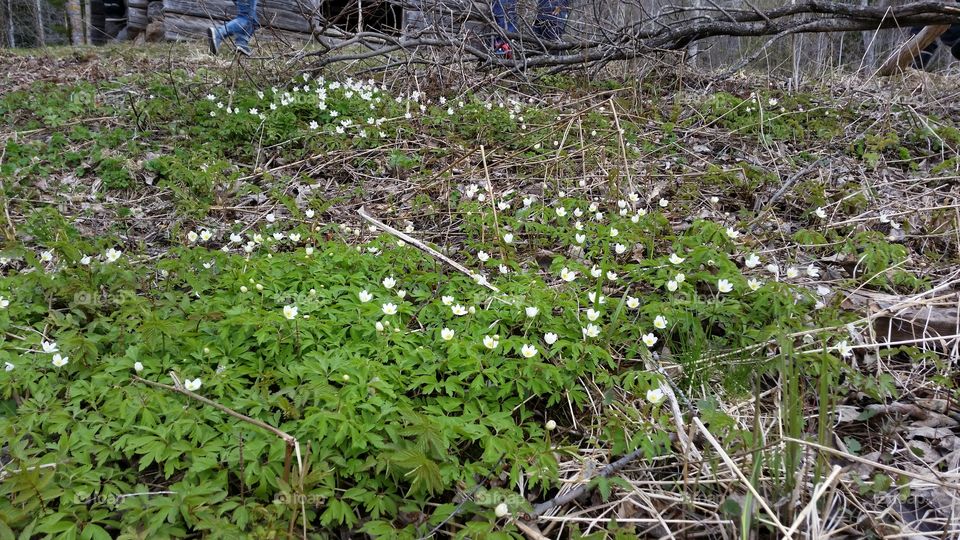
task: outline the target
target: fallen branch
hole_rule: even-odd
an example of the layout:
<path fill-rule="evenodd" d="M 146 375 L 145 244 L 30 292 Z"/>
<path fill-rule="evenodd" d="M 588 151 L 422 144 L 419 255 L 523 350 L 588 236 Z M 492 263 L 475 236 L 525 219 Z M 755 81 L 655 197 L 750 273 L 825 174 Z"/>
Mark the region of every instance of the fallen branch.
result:
<path fill-rule="evenodd" d="M 569 16 L 573 20 L 579 19 L 579 32 L 562 40 L 548 41 L 523 28 L 517 32 L 505 32 L 493 21 L 489 3 L 460 0 L 415 3 L 408 0 L 387 0 L 391 4 L 422 13 L 425 24 L 423 28 L 408 29 L 399 37 L 368 31 L 357 33 L 338 31 L 338 39 L 354 46 L 348 51 L 338 46 L 325 46 L 323 50 L 297 55 L 318 57 L 309 70 L 315 71 L 326 65 L 338 62 L 354 62 L 399 54 L 410 56 L 436 55 L 435 60 L 441 62 L 450 56 L 449 48 L 488 65 L 523 71 L 533 68 L 552 67 L 560 69 L 587 68 L 613 61 L 634 59 L 647 54 L 685 50 L 691 43 L 719 36 L 751 37 L 782 36 L 797 33 L 818 33 L 858 31 L 960 23 L 960 5 L 953 2 L 924 0 L 898 6 L 864 5 L 818 0 L 801 1 L 764 12 L 760 10 L 699 6 L 695 9 L 673 8 L 616 21 L 602 18 L 591 12 L 591 1 Z M 509 57 L 497 56 L 491 47 L 495 38 L 509 40 L 513 54 Z M 932 36 L 932 31 L 924 34 L 924 40 Z"/>
<path fill-rule="evenodd" d="M 903 71 L 916 57 L 924 49 L 936 40 L 950 28 L 950 25 L 935 25 L 926 27 L 896 50 L 884 63 L 879 69 L 877 73 L 881 76 L 889 76 Z"/>
<path fill-rule="evenodd" d="M 575 500 L 584 495 L 593 489 L 594 485 L 588 482 L 581 485 L 567 492 L 559 494 L 552 499 L 536 505 L 533 510 L 528 515 L 529 519 L 534 520 L 548 512 L 554 508 L 564 505 Z M 631 463 L 643 455 L 645 449 L 639 448 L 624 456 L 612 463 L 606 466 L 596 475 L 590 478 L 607 478 L 618 472 Z M 671 432 L 670 437 L 671 442 L 676 442 L 677 436 Z"/>
<path fill-rule="evenodd" d="M 960 484 L 944 482 L 939 479 L 900 469 L 886 465 L 813 442 L 789 437 L 782 437 L 783 441 L 801 444 L 852 461 L 859 463 L 893 474 L 905 476 L 910 478 L 942 487 L 947 489 L 956 490 L 960 490 Z"/>
<path fill-rule="evenodd" d="M 377 227 L 395 236 L 453 267 L 459 271 L 470 277 L 476 282 L 495 292 L 500 293 L 499 289 L 477 274 L 469 269 L 446 256 L 421 241 L 386 224 L 367 213 L 363 206 L 358 210 L 358 214 L 365 220 Z"/>
<path fill-rule="evenodd" d="M 789 537 L 788 531 L 779 520 L 777 516 L 768 505 L 765 500 L 726 452 L 698 417 L 694 416 L 693 422 L 711 445 L 717 452 L 723 461 L 740 480 L 761 506 L 775 525 L 785 537 Z"/>
<path fill-rule="evenodd" d="M 287 447 L 285 458 L 283 480 L 289 484 L 291 457 L 295 451 L 297 459 L 299 471 L 302 477 L 303 465 L 298 442 L 295 437 L 283 431 L 264 422 L 245 415 L 216 402 L 184 388 L 175 372 L 170 371 L 170 376 L 175 381 L 175 385 L 169 385 L 153 381 L 134 375 L 132 379 L 148 385 L 184 395 L 221 411 L 240 420 L 265 430 L 284 440 Z"/>

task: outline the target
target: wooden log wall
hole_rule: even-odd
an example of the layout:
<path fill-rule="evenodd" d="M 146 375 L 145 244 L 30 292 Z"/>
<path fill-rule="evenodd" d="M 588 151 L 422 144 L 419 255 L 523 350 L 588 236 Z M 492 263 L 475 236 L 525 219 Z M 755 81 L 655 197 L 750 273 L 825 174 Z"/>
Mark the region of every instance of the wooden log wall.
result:
<path fill-rule="evenodd" d="M 128 26 L 132 29 L 141 31 L 146 29 L 148 22 L 148 17 L 147 12 L 148 4 L 148 0 L 128 0 Z"/>
<path fill-rule="evenodd" d="M 204 36 L 207 28 L 213 25 L 221 24 L 233 18 L 236 13 L 236 7 L 232 0 L 163 0 L 166 38 L 174 40 L 193 39 Z M 261 28 L 301 40 L 311 35 L 319 13 L 318 1 L 314 0 L 259 0 L 258 5 L 258 16 Z"/>

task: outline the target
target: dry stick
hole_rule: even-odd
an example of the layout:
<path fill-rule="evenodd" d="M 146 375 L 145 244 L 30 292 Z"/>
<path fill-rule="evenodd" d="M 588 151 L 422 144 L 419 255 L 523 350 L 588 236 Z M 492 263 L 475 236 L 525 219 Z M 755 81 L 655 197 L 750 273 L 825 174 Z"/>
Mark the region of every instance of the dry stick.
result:
<path fill-rule="evenodd" d="M 835 465 L 832 470 L 831 473 L 823 483 L 815 489 L 813 494 L 809 502 L 802 510 L 786 533 L 783 540 L 789 540 L 798 529 L 808 514 L 813 511 L 818 500 L 830 487 L 840 474 L 843 468 Z"/>
<path fill-rule="evenodd" d="M 718 453 L 722 459 L 746 487 L 766 512 L 770 518 L 783 535 L 787 537 L 787 530 L 779 520 L 777 516 L 770 508 L 764 499 L 724 450 L 719 443 L 704 425 L 699 418 L 695 416 L 693 422 Z"/>
<path fill-rule="evenodd" d="M 616 102 L 614 101 L 614 97 L 611 97 L 609 102 L 617 131 L 619 145 L 624 164 L 624 169 L 627 179 L 628 189 L 632 190 L 636 189 L 632 180 L 622 129 L 619 122 L 619 118 L 616 109 Z M 618 188 L 617 192 L 618 198 L 620 190 Z"/>
<path fill-rule="evenodd" d="M 568 492 L 560 494 L 548 501 L 546 501 L 535 506 L 532 512 L 528 515 L 530 519 L 537 519 L 550 510 L 568 503 L 578 498 L 591 490 L 594 486 L 587 482 Z M 644 448 L 639 448 L 606 466 L 596 475 L 590 478 L 605 477 L 609 477 L 622 469 L 627 465 L 641 456 L 644 452 Z M 676 442 L 676 434 L 670 434 L 670 438 L 671 442 Z"/>
<path fill-rule="evenodd" d="M 901 475 L 949 489 L 960 490 L 960 484 L 955 484 L 944 482 L 938 479 L 889 466 L 857 456 L 832 448 L 808 441 L 783 436 L 782 441 L 798 443 L 853 461 L 894 474 Z"/>
<path fill-rule="evenodd" d="M 754 212 L 765 211 L 778 201 L 799 179 L 815 168 L 827 161 L 827 158 L 821 158 L 809 164 L 801 170 L 787 179 L 779 190 L 765 203 L 761 203 L 761 201 L 758 197 L 754 207 Z"/>
<path fill-rule="evenodd" d="M 366 212 L 365 208 L 361 206 L 357 213 L 365 220 L 391 234 L 418 248 L 436 258 L 448 264 L 459 271 L 470 277 L 476 282 L 499 294 L 500 290 L 485 279 L 481 280 L 476 279 L 479 275 L 422 242 L 384 223 L 373 217 Z"/>
<path fill-rule="evenodd" d="M 136 375 L 131 376 L 135 380 L 159 388 L 182 394 L 215 408 L 231 416 L 270 432 L 285 441 L 287 447 L 284 468 L 284 482 L 289 482 L 289 478 L 291 454 L 296 446 L 299 467 L 302 474 L 303 468 L 299 453 L 299 445 L 295 437 L 283 431 L 264 422 L 245 415 L 207 398 L 186 389 L 181 385 L 176 373 L 171 371 L 170 374 L 176 384 L 172 386 L 142 378 Z"/>
<path fill-rule="evenodd" d="M 480 147 L 481 159 L 486 181 L 486 187 L 489 197 L 494 219 L 495 232 L 497 239 L 497 244 L 499 247 L 501 258 L 506 259 L 506 254 L 502 243 L 502 236 L 500 232 L 499 222 L 496 203 L 485 152 L 485 147 L 481 143 Z"/>
<path fill-rule="evenodd" d="M 32 471 L 41 469 L 52 468 L 56 468 L 58 465 L 58 463 L 48 463 L 35 466 L 26 467 L 22 469 L 0 470 L 0 482 L 9 476 L 27 471 Z"/>
<path fill-rule="evenodd" d="M 896 50 L 884 63 L 876 73 L 881 76 L 889 76 L 901 71 L 924 49 L 938 38 L 950 28 L 950 25 L 933 25 L 926 27 Z"/>

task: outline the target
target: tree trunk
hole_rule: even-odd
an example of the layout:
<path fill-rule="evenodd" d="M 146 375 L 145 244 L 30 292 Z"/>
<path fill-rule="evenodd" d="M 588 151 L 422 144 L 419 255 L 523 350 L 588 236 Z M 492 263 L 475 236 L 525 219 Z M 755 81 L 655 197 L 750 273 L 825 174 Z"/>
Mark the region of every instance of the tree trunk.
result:
<path fill-rule="evenodd" d="M 43 5 L 41 0 L 34 0 L 35 16 L 35 30 L 37 42 L 37 46 L 41 47 L 45 47 L 45 33 L 43 13 Z"/>
<path fill-rule="evenodd" d="M 92 44 L 93 42 L 92 38 L 91 11 L 91 0 L 83 0 L 84 13 L 83 14 L 83 19 L 84 39 L 86 44 Z"/>
<path fill-rule="evenodd" d="M 937 39 L 950 28 L 950 25 L 934 25 L 925 27 L 923 30 L 898 48 L 884 63 L 878 71 L 879 76 L 888 76 L 904 70 L 915 58 L 921 51 Z"/>
<path fill-rule="evenodd" d="M 867 70 L 872 71 L 876 66 L 876 57 L 874 39 L 875 31 L 863 31 L 861 34 L 864 50 L 864 55 L 862 60 L 862 64 Z M 869 0 L 861 0 L 861 6 L 865 7 L 869 7 Z"/>
<path fill-rule="evenodd" d="M 692 66 L 696 66 L 698 62 L 699 46 L 698 41 L 692 41 L 687 48 L 687 62 Z M 703 8 L 703 0 L 694 0 L 694 8 Z M 695 17 L 699 17 L 704 14 L 698 9 L 693 12 Z"/>
<path fill-rule="evenodd" d="M 80 0 L 67 0 L 66 5 L 66 9 L 70 30 L 71 45 L 77 46 L 83 44 L 84 40 L 84 36 Z"/>
<path fill-rule="evenodd" d="M 7 14 L 6 19 L 6 23 L 7 43 L 10 48 L 16 48 L 15 31 L 13 20 L 13 9 L 12 0 L 6 0 L 5 6 Z"/>

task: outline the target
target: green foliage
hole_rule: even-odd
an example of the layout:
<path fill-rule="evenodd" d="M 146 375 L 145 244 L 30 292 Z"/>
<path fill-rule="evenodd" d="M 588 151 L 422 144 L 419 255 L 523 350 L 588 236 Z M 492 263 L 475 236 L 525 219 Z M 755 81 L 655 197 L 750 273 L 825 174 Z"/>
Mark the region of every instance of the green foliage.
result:
<path fill-rule="evenodd" d="M 926 286 L 926 281 L 899 267 L 905 262 L 908 256 L 907 250 L 903 245 L 889 242 L 881 233 L 874 231 L 864 231 L 857 234 L 843 245 L 841 253 L 849 254 L 858 261 L 855 271 L 858 278 L 865 278 L 864 282 L 873 285 L 901 288 L 906 292 L 916 292 Z"/>
<path fill-rule="evenodd" d="M 565 200 L 566 217 L 552 207 L 515 201 L 494 220 L 489 205 L 465 197 L 461 208 L 471 219 L 468 247 L 496 254 L 477 267 L 495 274 L 502 263 L 510 272 L 495 279 L 503 294 L 493 295 L 464 275 L 442 275 L 435 261 L 384 237 L 359 250 L 342 242 L 309 240 L 311 251 L 289 239 L 265 242 L 251 258 L 206 247 L 176 248 L 155 264 L 124 254 L 118 262 L 78 263 L 93 246 L 56 244 L 54 261 L 31 259 L 36 271 L 9 275 L 0 286 L 0 293 L 13 300 L 0 321 L 7 332 L 16 324 L 24 339 L 5 342 L 0 354 L 15 367 L 0 375 L 0 395 L 12 405 L 0 419 L 0 429 L 11 442 L 12 467 L 32 471 L 0 482 L 9 527 L 61 534 L 146 530 L 155 535 L 181 535 L 187 530 L 254 534 L 297 518 L 302 506 L 283 502 L 307 500 L 307 521 L 325 529 L 381 531 L 404 510 L 427 511 L 432 500 L 448 500 L 453 489 L 502 473 L 544 494 L 556 485 L 557 463 L 541 418 L 562 418 L 568 407 L 591 407 L 581 381 L 585 377 L 643 395 L 660 380 L 617 359 L 649 359 L 653 350 L 669 349 L 694 383 L 720 376 L 737 387 L 750 379 L 751 366 L 769 369 L 771 358 L 746 354 L 729 363 L 704 363 L 705 358 L 751 346 L 803 326 L 813 301 L 782 282 L 762 284 L 754 292 L 733 260 L 738 246 L 718 224 L 700 219 L 675 237 L 659 212 L 622 216 L 610 210 L 608 220 L 572 227 L 577 210 L 590 204 L 575 199 Z M 303 478 L 283 483 L 284 444 L 279 439 L 217 410 L 131 379 L 138 361 L 145 379 L 168 383 L 171 370 L 182 379 L 202 379 L 201 395 L 295 435 L 310 466 Z M 642 448 L 649 457 L 668 451 L 667 422 L 658 411 L 596 418 L 614 455 Z M 567 267 L 579 278 L 559 288 L 529 269 L 514 245 L 577 242 L 574 233 L 585 235 L 584 254 L 604 273 L 592 279 L 590 265 L 557 256 L 551 263 L 550 276 Z M 70 230 L 49 211 L 31 219 L 39 240 L 62 239 Z M 55 339 L 70 363 L 57 369 L 41 348 L 42 339 Z M 179 157 L 165 156 L 147 167 L 165 179 L 175 173 Z M 611 249 L 614 241 L 645 248 L 647 257 L 635 261 Z M 619 298 L 597 296 L 604 281 L 617 288 L 627 280 Z M 496 227 L 515 231 L 509 244 L 495 234 Z M 717 292 L 720 278 L 733 282 L 733 292 Z M 125 497 L 157 488 L 176 493 Z M 652 349 L 640 339 L 649 332 L 659 338 Z M 284 305 L 299 308 L 293 321 L 284 317 Z M 311 230 L 293 228 L 284 232 L 310 238 Z M 455 315 L 454 306 L 475 306 L 471 313 Z M 597 324 L 598 337 L 584 335 L 588 324 Z M 477 506 L 470 512 L 490 516 L 490 506 Z M 483 338 L 496 335 L 498 344 L 490 351 Z M 670 322 L 658 330 L 652 322 L 658 315 Z M 584 304 L 600 314 L 589 323 Z M 598 479 L 601 493 L 616 484 Z M 455 331 L 448 341 L 440 335 L 443 327 Z M 670 262 L 670 253 L 683 254 L 683 262 Z M 535 318 L 525 313 L 525 307 L 540 308 Z M 365 302 L 360 290 L 368 290 L 375 300 Z M 675 292 L 666 287 L 684 274 Z M 558 335 L 554 344 L 544 340 L 549 331 Z M 222 516 L 237 516 L 225 529 Z M 705 409 L 704 418 L 723 431 Z M 622 276 L 610 282 L 607 270 Z"/>
<path fill-rule="evenodd" d="M 700 106 L 706 121 L 735 132 L 756 135 L 767 141 L 777 140 L 800 141 L 810 138 L 821 140 L 829 140 L 837 137 L 843 133 L 841 113 L 833 110 L 811 96 L 800 94 L 779 96 L 767 95 L 752 95 L 745 99 L 725 92 L 709 95 Z"/>
<path fill-rule="evenodd" d="M 302 519 L 313 537 L 420 537 L 449 517 L 461 538 L 521 538 L 517 528 L 493 514 L 502 502 L 514 516 L 557 491 L 564 445 L 589 444 L 617 456 L 640 449 L 646 459 L 669 453 L 673 422 L 665 406 L 642 399 L 665 383 L 655 364 L 679 364 L 678 386 L 745 394 L 765 376 L 785 376 L 783 427 L 794 437 L 810 431 L 803 405 L 817 397 L 823 403 L 819 429 L 829 417 L 830 380 L 879 400 L 898 392 L 893 377 L 861 374 L 834 357 L 828 331 L 820 344 L 800 340 L 812 328 L 839 328 L 853 319 L 789 279 L 775 279 L 760 266 L 743 264 L 755 239 L 736 239 L 736 227 L 690 216 L 678 233 L 664 211 L 645 208 L 617 168 L 600 179 L 610 197 L 587 199 L 559 192 L 582 165 L 620 163 L 621 141 L 653 156 L 676 151 L 691 119 L 678 99 L 664 112 L 616 96 L 621 129 L 595 107 L 567 126 L 557 109 L 500 98 L 396 96 L 372 83 L 300 80 L 260 90 L 246 81 L 210 86 L 210 73 L 172 72 L 138 81 L 140 93 L 120 107 L 129 127 L 71 120 L 107 109 L 102 89 L 88 84 L 42 87 L 41 97 L 11 92 L 0 103 L 19 128 L 60 126 L 42 139 L 12 138 L 5 142 L 5 195 L 22 195 L 32 182 L 55 175 L 101 180 L 107 190 L 135 188 L 141 179 L 175 201 L 176 218 L 198 219 L 221 200 L 252 194 L 269 197 L 296 219 L 247 230 L 248 251 L 229 238 L 231 230 L 214 231 L 213 238 L 104 260 L 109 239 L 87 240 L 53 206 L 36 208 L 17 224 L 20 238 L 4 254 L 0 295 L 11 304 L 0 312 L 0 365 L 0 419 L 6 476 L 0 479 L 0 536 L 76 538 L 237 537 L 272 538 L 296 534 Z M 409 176 L 447 162 L 456 144 L 537 162 L 538 197 L 456 190 L 442 202 L 426 191 L 407 201 L 421 228 L 448 212 L 459 224 L 449 254 L 497 285 L 497 294 L 389 236 L 352 244 L 361 235 L 307 221 L 289 184 L 312 180 L 285 168 L 358 147 L 350 164 L 360 170 Z M 742 97 L 720 93 L 705 99 L 706 122 L 768 141 L 830 140 L 844 129 L 840 114 L 807 95 Z M 862 232 L 847 240 L 840 252 L 857 260 L 855 285 L 920 291 L 927 283 L 901 269 L 908 252 L 879 233 Z M 731 452 L 753 454 L 753 477 L 797 465 L 797 446 L 767 451 L 754 426 L 743 427 L 709 397 L 697 404 L 701 418 Z M 758 192 L 778 182 L 770 171 L 744 160 L 709 168 L 670 196 L 682 204 L 711 193 Z M 171 384 L 171 371 L 181 380 L 200 379 L 199 395 L 296 436 L 300 452 L 286 468 L 286 445 L 273 434 L 195 400 L 135 379 Z M 805 180 L 798 187 L 811 209 L 837 199 L 841 211 L 860 211 L 871 204 L 867 193 L 834 198 L 821 181 Z M 844 237 L 809 225 L 790 238 L 808 252 Z M 866 137 L 853 152 L 903 159 L 900 142 Z M 446 141 L 442 148 L 383 147 L 412 132 Z M 633 487 L 615 477 L 590 480 L 604 500 Z M 57 368 L 42 342 L 55 340 L 68 363 Z M 317 192 L 305 203 L 320 214 L 335 203 Z M 722 511 L 748 521 L 757 517 L 731 500 Z M 659 121 L 659 140 L 649 138 L 646 114 Z M 579 81 L 556 75 L 551 83 L 570 88 Z M 633 530 L 609 527 L 615 538 L 629 538 Z M 563 159 L 573 146 L 583 159 Z M 169 237 L 186 237 L 175 224 Z M 57 111 L 55 99 L 71 101 Z"/>

